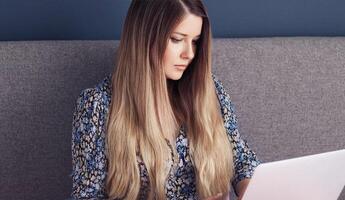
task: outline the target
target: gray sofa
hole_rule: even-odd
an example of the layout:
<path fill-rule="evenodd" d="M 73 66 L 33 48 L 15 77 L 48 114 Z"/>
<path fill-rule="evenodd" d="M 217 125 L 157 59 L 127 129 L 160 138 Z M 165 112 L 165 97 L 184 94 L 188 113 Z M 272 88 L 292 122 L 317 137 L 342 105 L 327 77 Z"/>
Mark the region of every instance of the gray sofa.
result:
<path fill-rule="evenodd" d="M 345 37 L 278 37 L 276 38 L 224 39 L 214 39 L 213 52 L 213 71 L 224 84 L 234 103 L 239 122 L 239 130 L 263 162 L 273 161 L 345 148 Z M 71 191 L 71 131 L 72 115 L 77 97 L 81 90 L 93 86 L 112 71 L 115 51 L 119 41 L 20 41 L 16 42 L 0 42 L 0 104 L 1 133 L 0 138 L 0 199 L 67 199 Z M 340 199 L 345 199 L 343 193 Z"/>

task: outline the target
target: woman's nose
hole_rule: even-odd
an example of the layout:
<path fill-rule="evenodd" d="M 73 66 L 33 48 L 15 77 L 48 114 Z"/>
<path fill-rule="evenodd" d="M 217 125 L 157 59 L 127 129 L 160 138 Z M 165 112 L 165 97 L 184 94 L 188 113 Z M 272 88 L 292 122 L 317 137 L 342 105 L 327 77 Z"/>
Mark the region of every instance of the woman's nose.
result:
<path fill-rule="evenodd" d="M 194 55 L 194 48 L 193 44 L 186 44 L 182 53 L 182 57 L 188 59 L 193 59 Z"/>

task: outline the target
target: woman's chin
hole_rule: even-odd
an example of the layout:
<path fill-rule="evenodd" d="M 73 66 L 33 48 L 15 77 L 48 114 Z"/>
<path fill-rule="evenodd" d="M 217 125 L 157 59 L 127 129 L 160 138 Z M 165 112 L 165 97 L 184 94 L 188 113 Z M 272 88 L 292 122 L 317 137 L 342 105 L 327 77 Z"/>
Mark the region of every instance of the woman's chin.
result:
<path fill-rule="evenodd" d="M 182 72 L 178 71 L 170 74 L 166 74 L 167 79 L 173 80 L 177 80 L 181 79 L 181 78 L 183 74 L 183 70 Z"/>

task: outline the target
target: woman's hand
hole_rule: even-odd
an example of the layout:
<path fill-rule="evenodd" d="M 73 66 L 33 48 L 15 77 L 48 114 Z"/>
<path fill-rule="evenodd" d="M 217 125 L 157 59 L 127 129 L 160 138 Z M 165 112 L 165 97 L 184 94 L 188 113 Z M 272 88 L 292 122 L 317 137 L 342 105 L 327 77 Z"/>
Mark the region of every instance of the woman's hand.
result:
<path fill-rule="evenodd" d="M 230 196 L 230 192 L 229 192 L 226 194 L 220 193 L 215 196 L 211 197 L 210 197 L 204 200 L 229 200 Z"/>
<path fill-rule="evenodd" d="M 238 200 L 241 200 L 242 199 L 250 181 L 250 179 L 246 179 L 248 178 L 244 179 L 237 184 L 236 189 L 238 196 Z"/>

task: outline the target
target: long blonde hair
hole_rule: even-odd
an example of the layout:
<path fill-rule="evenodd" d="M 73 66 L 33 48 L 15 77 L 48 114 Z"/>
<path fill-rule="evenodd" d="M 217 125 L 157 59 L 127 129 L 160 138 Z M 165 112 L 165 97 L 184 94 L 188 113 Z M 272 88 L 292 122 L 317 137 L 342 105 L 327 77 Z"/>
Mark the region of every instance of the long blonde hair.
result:
<path fill-rule="evenodd" d="M 149 189 L 148 199 L 165 199 L 165 183 L 168 173 L 166 160 L 171 156 L 166 140 L 168 135 L 176 136 L 181 124 L 185 125 L 189 142 L 190 154 L 195 169 L 197 193 L 200 199 L 229 191 L 230 183 L 233 173 L 232 147 L 227 137 L 211 73 L 211 32 L 209 20 L 204 6 L 200 0 L 133 0 L 128 11 L 118 49 L 116 63 L 112 77 L 112 95 L 107 124 L 107 139 L 106 148 L 108 156 L 107 193 L 110 199 L 137 199 L 140 191 L 140 173 L 137 159 L 140 155 L 147 169 L 149 180 Z M 195 56 L 190 65 L 178 81 L 167 80 L 162 65 L 162 60 L 168 39 L 172 31 L 187 13 L 189 13 L 202 17 L 203 22 L 201 35 L 196 48 Z"/>

